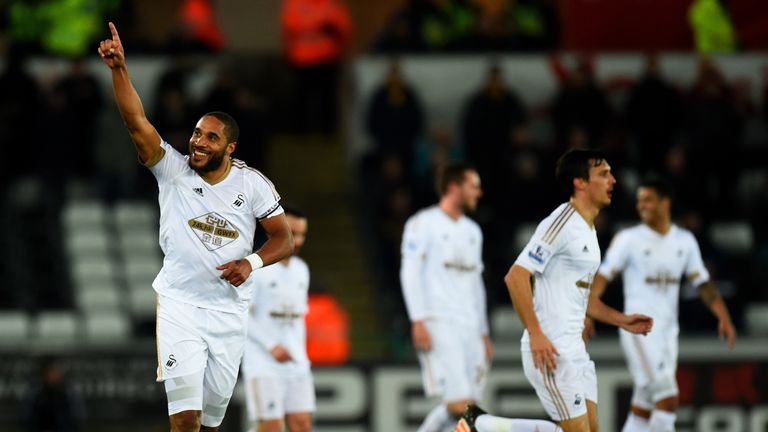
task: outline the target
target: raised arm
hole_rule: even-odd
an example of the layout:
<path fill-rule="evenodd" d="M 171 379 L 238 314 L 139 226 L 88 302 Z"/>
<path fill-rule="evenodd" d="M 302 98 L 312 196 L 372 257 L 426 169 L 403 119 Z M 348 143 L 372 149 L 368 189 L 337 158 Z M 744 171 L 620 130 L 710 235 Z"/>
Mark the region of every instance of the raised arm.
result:
<path fill-rule="evenodd" d="M 559 354 L 551 342 L 543 332 L 541 328 L 533 307 L 533 296 L 531 282 L 532 274 L 521 266 L 515 264 L 510 269 L 504 279 L 508 289 L 512 303 L 518 315 L 529 334 L 531 351 L 536 368 L 542 370 L 544 366 L 553 371 L 556 367 L 556 358 Z"/>
<path fill-rule="evenodd" d="M 147 119 L 139 96 L 132 84 L 129 77 L 126 65 L 124 52 L 117 29 L 113 23 L 109 21 L 109 26 L 112 38 L 101 41 L 98 50 L 99 54 L 104 62 L 111 70 L 113 88 L 120 113 L 138 153 L 139 159 L 142 163 L 147 162 L 159 151 L 161 139 L 155 128 Z"/>
<path fill-rule="evenodd" d="M 719 292 L 715 286 L 711 281 L 706 281 L 698 287 L 701 299 L 706 305 L 718 320 L 718 333 L 720 338 L 726 338 L 729 351 L 733 349 L 736 339 L 736 331 L 732 323 L 730 315 L 726 306 Z"/>

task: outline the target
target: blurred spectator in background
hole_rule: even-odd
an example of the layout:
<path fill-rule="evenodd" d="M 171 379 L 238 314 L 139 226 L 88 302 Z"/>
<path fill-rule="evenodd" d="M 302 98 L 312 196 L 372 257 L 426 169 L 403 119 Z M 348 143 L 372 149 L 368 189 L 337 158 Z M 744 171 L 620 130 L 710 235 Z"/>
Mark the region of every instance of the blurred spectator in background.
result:
<path fill-rule="evenodd" d="M 28 394 L 22 412 L 25 432 L 76 432 L 81 430 L 81 424 L 85 418 L 85 406 L 81 397 L 73 388 L 68 381 L 64 371 L 58 361 L 53 358 L 42 358 L 39 375 L 36 379 Z"/>
<path fill-rule="evenodd" d="M 476 13 L 466 0 L 411 0 L 393 15 L 382 34 L 374 43 L 374 50 L 381 52 L 425 51 L 455 51 L 469 48 L 471 44 L 471 38 L 474 34 L 476 22 Z"/>
<path fill-rule="evenodd" d="M 210 107 L 229 113 L 239 120 L 240 124 L 241 143 L 248 142 L 238 148 L 238 159 L 248 161 L 250 165 L 266 173 L 268 165 L 267 154 L 270 132 L 270 123 L 266 100 L 258 95 L 242 80 L 236 75 L 234 67 L 230 65 L 221 65 L 213 85 L 203 99 L 200 105 Z"/>
<path fill-rule="evenodd" d="M 373 153 L 377 158 L 392 155 L 396 156 L 400 161 L 406 174 L 409 176 L 417 140 L 422 133 L 424 120 L 421 103 L 417 95 L 404 80 L 400 66 L 397 62 L 393 61 L 390 66 L 386 79 L 373 93 L 368 106 L 366 116 L 366 127 L 373 141 L 374 146 Z"/>
<path fill-rule="evenodd" d="M 352 24 L 347 8 L 336 0 L 284 0 L 281 19 L 283 42 L 288 62 L 295 72 L 294 105 L 296 112 L 296 126 L 299 132 L 312 132 L 333 133 L 337 130 L 337 107 L 339 77 L 341 70 L 340 66 L 350 39 Z"/>
<path fill-rule="evenodd" d="M 594 77 L 594 66 L 591 58 L 580 56 L 575 67 L 568 69 L 557 57 L 553 57 L 550 62 L 553 72 L 560 82 L 560 87 L 553 103 L 552 110 L 552 120 L 554 124 L 558 148 L 562 150 L 570 148 L 601 147 L 605 132 L 612 119 L 612 113 L 604 93 L 597 83 Z"/>
<path fill-rule="evenodd" d="M 648 54 L 646 58 L 646 66 L 645 73 L 632 89 L 625 110 L 628 132 L 630 137 L 633 141 L 639 157 L 637 163 L 640 170 L 645 172 L 651 170 L 657 173 L 663 172 L 665 157 L 677 138 L 681 121 L 682 101 L 678 91 L 664 79 L 659 68 L 658 57 L 654 54 Z"/>
<path fill-rule="evenodd" d="M 466 0 L 428 0 L 422 1 L 414 1 L 415 7 L 419 8 L 417 13 L 421 18 L 420 32 L 426 48 L 431 51 L 442 50 L 454 51 L 469 48 L 476 23 L 476 14 Z"/>
<path fill-rule="evenodd" d="M 559 39 L 558 22 L 557 13 L 551 1 L 543 0 L 470 0 L 478 11 L 475 41 L 476 48 L 484 50 L 511 50 L 522 51 L 547 50 L 555 48 Z"/>
<path fill-rule="evenodd" d="M 411 0 L 393 14 L 382 33 L 373 43 L 373 50 L 379 52 L 464 51 L 532 50 L 546 50 L 555 48 L 559 40 L 559 34 L 557 12 L 551 0 Z"/>
<path fill-rule="evenodd" d="M 522 136 L 517 129 L 524 129 L 527 118 L 526 108 L 515 93 L 506 85 L 501 67 L 496 63 L 492 63 L 488 69 L 487 80 L 479 91 L 470 97 L 464 108 L 462 123 L 463 127 L 462 136 L 469 160 L 474 164 L 484 181 L 485 202 L 494 207 L 509 199 L 500 188 L 503 182 L 502 178 L 507 175 L 509 169 L 507 162 L 513 150 L 512 143 L 514 138 Z"/>
<path fill-rule="evenodd" d="M 435 183 L 437 176 L 449 163 L 465 160 L 463 149 L 456 141 L 452 132 L 452 128 L 445 125 L 438 125 L 433 127 L 429 134 L 422 139 L 418 140 L 414 154 L 413 165 L 410 173 L 413 196 L 413 208 L 424 207 L 432 203 L 438 198 Z"/>
<path fill-rule="evenodd" d="M 676 205 L 675 211 L 683 212 L 698 209 L 705 208 L 706 204 L 707 188 L 702 186 L 702 179 L 695 177 L 689 163 L 689 159 L 683 146 L 674 146 L 669 150 L 665 156 L 665 169 L 664 174 L 675 187 L 676 191 L 675 197 Z"/>
<path fill-rule="evenodd" d="M 192 69 L 191 60 L 185 57 L 176 57 L 170 67 L 161 74 L 156 87 L 154 100 L 153 119 L 158 129 L 163 131 L 163 138 L 182 154 L 186 154 L 188 150 L 188 141 L 192 132 L 188 126 L 194 123 L 198 117 L 194 104 L 190 98 L 190 93 L 187 87 L 187 81 Z"/>
<path fill-rule="evenodd" d="M 214 7 L 210 0 L 183 0 L 179 3 L 177 22 L 178 29 L 173 34 L 169 49 L 175 52 L 218 52 L 224 49 L 226 42 L 225 36 L 218 23 Z"/>
<path fill-rule="evenodd" d="M 688 11 L 688 18 L 693 34 L 695 41 L 696 51 L 703 53 L 723 53 L 734 52 L 737 48 L 737 43 L 736 32 L 729 17 L 726 9 L 722 3 L 727 3 L 729 0 L 695 0 L 691 2 Z"/>
<path fill-rule="evenodd" d="M 349 358 L 351 346 L 349 335 L 349 317 L 347 312 L 332 294 L 316 288 L 316 283 L 310 291 L 308 299 L 308 312 L 304 318 L 307 326 L 306 343 L 307 354 L 313 366 L 338 366 L 344 364 Z"/>
<path fill-rule="evenodd" d="M 711 182 L 706 187 L 711 193 L 706 198 L 710 204 L 720 203 L 712 209 L 727 211 L 732 198 L 739 167 L 742 125 L 743 121 L 741 113 L 736 109 L 731 98 L 730 88 L 712 60 L 703 56 L 699 62 L 698 76 L 690 91 L 685 109 L 685 131 L 687 135 L 686 150 L 690 165 L 692 176 Z"/>
<path fill-rule="evenodd" d="M 38 127 L 38 119 L 40 115 L 42 106 L 42 95 L 37 83 L 26 70 L 26 56 L 23 50 L 16 46 L 11 46 L 6 58 L 4 71 L 0 75 L 0 126 L 0 133 L 6 150 L 10 152 L 11 146 L 16 146 L 29 141 L 31 132 L 43 130 Z M 4 189 L 22 174 L 30 169 L 29 165 L 20 163 L 10 163 L 5 166 L 0 175 L 0 196 L 2 196 Z M 1 205 L 4 200 L 0 200 Z"/>
<path fill-rule="evenodd" d="M 103 104 L 103 98 L 99 84 L 94 75 L 88 71 L 82 58 L 71 60 L 69 73 L 63 76 L 54 84 L 50 98 L 53 118 L 63 126 L 53 131 L 57 147 L 67 149 L 77 149 L 78 151 L 65 151 L 58 156 L 65 158 L 64 174 L 80 179 L 90 179 L 95 170 L 95 162 L 93 158 L 96 146 L 96 135 L 97 129 L 93 126 L 98 124 Z M 57 157 L 57 164 L 61 164 L 62 160 Z"/>

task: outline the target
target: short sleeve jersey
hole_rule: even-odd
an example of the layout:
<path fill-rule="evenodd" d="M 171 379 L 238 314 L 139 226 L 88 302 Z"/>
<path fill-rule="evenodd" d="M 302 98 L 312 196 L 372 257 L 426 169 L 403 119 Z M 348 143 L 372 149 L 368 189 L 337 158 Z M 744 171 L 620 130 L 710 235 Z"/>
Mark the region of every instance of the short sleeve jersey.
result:
<path fill-rule="evenodd" d="M 279 203 L 280 197 L 273 185 L 264 175 L 237 159 L 224 160 L 230 167 L 224 178 L 216 184 L 209 184 L 188 165 L 188 159 L 163 140 L 158 155 L 146 164 L 157 179 L 159 190 L 160 223 L 159 240 L 164 256 L 163 265 L 152 286 L 160 294 L 198 307 L 227 312 L 246 312 L 251 289 L 247 283 L 237 287 L 220 278 L 221 272 L 216 267 L 231 261 L 243 258 L 251 253 L 258 220 L 282 213 Z"/>
<path fill-rule="evenodd" d="M 684 278 L 696 286 L 709 281 L 709 274 L 703 262 L 698 244 L 692 233 L 673 224 L 667 233 L 660 234 L 643 223 L 621 231 L 613 239 L 606 253 L 605 259 L 599 271 L 609 281 L 622 272 L 625 302 L 624 307 L 626 313 L 644 313 L 654 318 L 654 327 L 678 328 L 678 302 L 680 285 Z"/>
<path fill-rule="evenodd" d="M 401 253 L 402 260 L 401 279 L 404 291 L 409 289 L 417 292 L 410 293 L 420 301 L 409 301 L 409 292 L 405 294 L 410 319 L 444 318 L 484 331 L 486 327 L 484 286 L 481 275 L 483 270 L 482 251 L 482 232 L 476 222 L 463 215 L 457 220 L 453 219 L 437 206 L 432 206 L 418 212 L 407 221 L 402 238 Z M 409 266 L 413 266 L 416 277 L 414 286 L 408 286 L 408 281 L 403 279 L 403 271 Z"/>
<path fill-rule="evenodd" d="M 544 333 L 560 353 L 585 349 L 581 333 L 582 333 L 589 295 L 593 279 L 599 267 L 601 258 L 600 250 L 595 229 L 587 223 L 570 203 L 563 203 L 539 224 L 534 234 L 514 263 L 532 273 L 533 305 L 536 316 Z M 526 329 L 521 340 L 521 350 L 530 351 L 529 335 Z"/>
<path fill-rule="evenodd" d="M 308 311 L 308 293 L 310 277 L 308 266 L 301 258 L 293 256 L 285 266 L 282 262 L 253 271 L 250 282 L 254 287 L 250 308 L 248 335 L 243 365 L 243 370 L 251 376 L 261 377 L 268 376 L 279 376 L 283 377 L 300 375 L 309 371 L 310 365 L 306 351 L 306 331 L 305 316 Z M 285 347 L 289 352 L 293 360 L 288 362 L 278 363 L 269 352 L 277 345 Z"/>

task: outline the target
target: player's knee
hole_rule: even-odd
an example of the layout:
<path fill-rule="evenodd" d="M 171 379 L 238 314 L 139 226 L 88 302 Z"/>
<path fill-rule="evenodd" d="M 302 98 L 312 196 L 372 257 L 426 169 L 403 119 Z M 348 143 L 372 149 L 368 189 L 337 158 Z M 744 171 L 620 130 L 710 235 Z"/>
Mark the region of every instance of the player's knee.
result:
<path fill-rule="evenodd" d="M 290 415 L 286 417 L 286 422 L 289 432 L 311 432 L 311 417 L 308 415 Z"/>
<path fill-rule="evenodd" d="M 282 424 L 281 420 L 277 419 L 272 419 L 270 420 L 265 420 L 261 421 L 257 432 L 282 432 Z"/>
<path fill-rule="evenodd" d="M 675 411 L 677 407 L 677 400 L 678 390 L 676 381 L 674 376 L 663 376 L 653 381 L 649 386 L 652 399 L 656 408 L 662 409 L 668 411 Z"/>
<path fill-rule="evenodd" d="M 659 409 L 664 411 L 673 412 L 677 410 L 679 403 L 679 399 L 677 396 L 673 396 L 658 401 L 655 405 L 656 409 Z"/>
<path fill-rule="evenodd" d="M 457 418 L 462 415 L 467 405 L 473 401 L 467 400 L 463 400 L 461 401 L 457 401 L 446 403 L 446 407 L 450 415 Z"/>
<path fill-rule="evenodd" d="M 191 410 L 187 411 L 183 411 L 170 416 L 171 430 L 174 432 L 196 432 L 200 431 L 201 424 L 200 419 L 200 412 Z"/>

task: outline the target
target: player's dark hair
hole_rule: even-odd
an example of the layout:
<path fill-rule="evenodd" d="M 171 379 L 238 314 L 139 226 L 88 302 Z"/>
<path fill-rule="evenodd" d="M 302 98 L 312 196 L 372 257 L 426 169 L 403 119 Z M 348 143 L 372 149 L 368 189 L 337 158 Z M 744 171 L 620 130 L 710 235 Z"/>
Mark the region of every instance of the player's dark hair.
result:
<path fill-rule="evenodd" d="M 575 192 L 573 186 L 573 180 L 578 178 L 587 181 L 589 180 L 589 171 L 591 167 L 598 166 L 606 160 L 606 156 L 601 150 L 593 149 L 571 149 L 562 155 L 558 160 L 556 166 L 556 181 L 562 190 L 572 196 Z"/>
<path fill-rule="evenodd" d="M 281 202 L 281 206 L 283 209 L 285 214 L 291 216 L 302 219 L 306 219 L 307 218 L 305 213 L 297 207 L 290 204 L 282 204 Z"/>
<path fill-rule="evenodd" d="M 638 186 L 653 189 L 660 198 L 667 198 L 672 199 L 674 195 L 674 192 L 670 182 L 663 178 L 659 176 L 655 175 L 651 175 L 642 179 Z"/>
<path fill-rule="evenodd" d="M 227 143 L 237 142 L 239 138 L 239 127 L 237 123 L 232 116 L 224 112 L 218 111 L 213 111 L 205 114 L 203 117 L 207 116 L 211 116 L 216 118 L 224 124 L 224 132 L 226 136 Z"/>
<path fill-rule="evenodd" d="M 437 177 L 437 181 L 436 184 L 438 195 L 441 196 L 445 194 L 450 184 L 462 184 L 465 178 L 466 172 L 475 170 L 475 168 L 470 164 L 466 162 L 451 162 L 444 167 Z"/>

